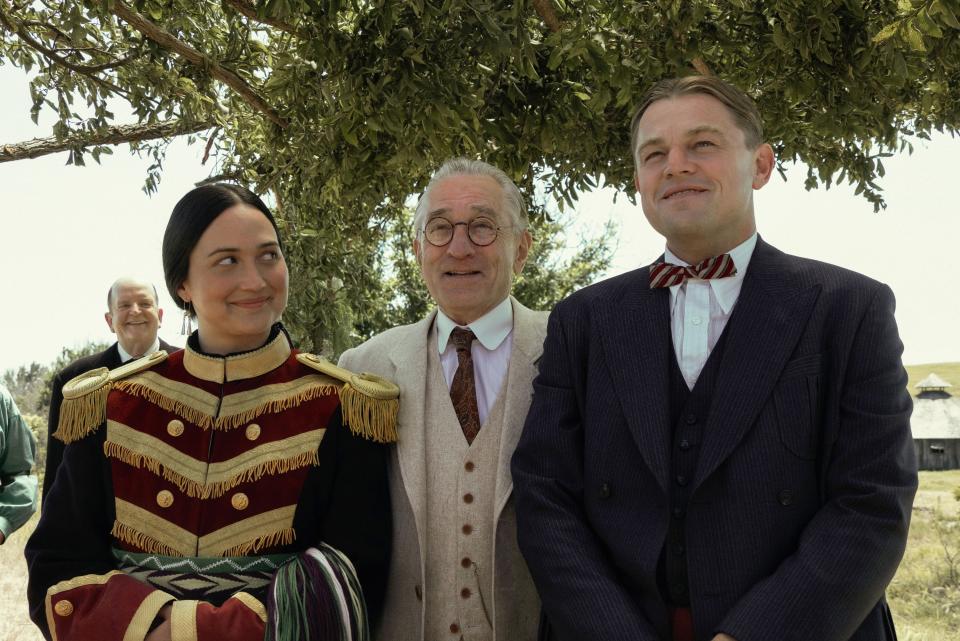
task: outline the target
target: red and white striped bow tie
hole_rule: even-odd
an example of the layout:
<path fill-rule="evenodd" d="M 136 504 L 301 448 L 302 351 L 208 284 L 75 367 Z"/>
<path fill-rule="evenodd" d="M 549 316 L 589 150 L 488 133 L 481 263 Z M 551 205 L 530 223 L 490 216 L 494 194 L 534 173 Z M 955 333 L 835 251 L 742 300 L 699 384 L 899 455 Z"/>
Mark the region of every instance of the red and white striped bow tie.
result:
<path fill-rule="evenodd" d="M 737 270 L 732 258 L 728 253 L 719 256 L 707 258 L 694 266 L 684 266 L 663 262 L 656 263 L 650 269 L 650 288 L 663 288 L 681 284 L 688 278 L 696 278 L 705 280 L 729 277 L 736 274 Z"/>

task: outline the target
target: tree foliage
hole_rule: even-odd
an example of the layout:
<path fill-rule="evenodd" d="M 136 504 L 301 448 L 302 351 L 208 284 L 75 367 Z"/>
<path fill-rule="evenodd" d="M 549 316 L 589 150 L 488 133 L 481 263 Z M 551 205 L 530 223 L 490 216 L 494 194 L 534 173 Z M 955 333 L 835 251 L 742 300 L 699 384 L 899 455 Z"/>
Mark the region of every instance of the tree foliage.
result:
<path fill-rule="evenodd" d="M 960 0 L 758 0 L 645 2 L 541 0 L 102 0 L 98 1 L 0 0 L 0 58 L 34 73 L 31 83 L 34 116 L 46 108 L 58 116 L 50 141 L 35 143 L 30 152 L 67 141 L 73 162 L 107 153 L 117 141 L 115 106 L 119 102 L 136 125 L 156 127 L 158 139 L 139 136 L 131 146 L 155 159 L 146 187 L 154 189 L 162 167 L 165 127 L 199 136 L 208 145 L 212 176 L 234 179 L 274 196 L 296 276 L 289 319 L 308 345 L 337 344 L 336 328 L 354 325 L 360 329 L 390 315 L 377 297 L 386 277 L 408 286 L 411 273 L 390 270 L 377 252 L 389 245 L 409 195 L 420 191 L 433 168 L 452 155 L 480 156 L 506 170 L 529 195 L 541 180 L 549 195 L 565 205 L 600 180 L 627 191 L 632 181 L 627 128 L 631 107 L 651 81 L 697 69 L 717 73 L 744 88 L 757 99 L 781 163 L 801 160 L 809 166 L 808 187 L 846 180 L 879 208 L 883 157 L 907 146 L 906 136 L 926 136 L 933 130 L 956 132 L 960 119 Z M 15 146 L 0 147 L 0 161 L 27 157 Z"/>
<path fill-rule="evenodd" d="M 51 382 L 56 373 L 77 359 L 102 351 L 108 347 L 108 343 L 88 342 L 77 347 L 64 347 L 53 363 L 45 364 L 34 362 L 3 372 L 3 383 L 10 391 L 21 413 L 47 416 L 51 398 Z"/>

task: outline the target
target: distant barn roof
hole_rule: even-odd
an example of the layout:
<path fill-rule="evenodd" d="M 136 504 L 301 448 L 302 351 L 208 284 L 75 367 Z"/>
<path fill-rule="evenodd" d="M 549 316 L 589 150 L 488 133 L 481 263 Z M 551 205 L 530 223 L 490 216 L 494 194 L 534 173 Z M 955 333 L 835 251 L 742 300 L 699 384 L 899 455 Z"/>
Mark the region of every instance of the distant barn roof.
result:
<path fill-rule="evenodd" d="M 948 387 L 952 387 L 952 385 L 934 373 L 931 373 L 921 381 L 914 386 L 920 389 L 943 389 Z"/>
<path fill-rule="evenodd" d="M 944 399 L 933 399 L 915 398 L 913 411 L 911 419 L 911 427 L 914 439 L 960 439 L 960 397 L 949 397 Z"/>

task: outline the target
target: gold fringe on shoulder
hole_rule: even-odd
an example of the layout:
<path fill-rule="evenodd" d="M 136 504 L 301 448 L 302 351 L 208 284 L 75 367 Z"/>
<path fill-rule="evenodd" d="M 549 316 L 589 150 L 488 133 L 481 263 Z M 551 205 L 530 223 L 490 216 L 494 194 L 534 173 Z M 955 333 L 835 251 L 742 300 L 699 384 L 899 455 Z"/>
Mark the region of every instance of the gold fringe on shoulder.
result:
<path fill-rule="evenodd" d="M 61 404 L 58 425 L 54 437 L 65 443 L 72 443 L 94 432 L 106 419 L 106 406 L 111 387 L 107 379 L 106 368 L 102 368 L 77 377 L 64 386 L 64 398 Z M 67 386 L 75 383 L 76 393 L 70 395 Z"/>
<path fill-rule="evenodd" d="M 265 548 L 283 545 L 291 545 L 295 540 L 296 536 L 294 528 L 285 528 L 269 534 L 263 535 L 245 543 L 229 548 L 220 553 L 220 556 L 247 556 L 256 553 Z"/>
<path fill-rule="evenodd" d="M 148 553 L 159 554 L 167 556 L 182 556 L 179 552 L 148 535 L 141 532 L 136 529 L 117 520 L 114 524 L 111 530 L 111 535 L 119 540 L 136 547 Z"/>
<path fill-rule="evenodd" d="M 123 382 L 120 379 L 150 368 L 166 359 L 168 355 L 163 351 L 159 351 L 132 361 L 113 370 L 103 367 L 86 372 L 68 381 L 62 388 L 63 400 L 61 404 L 58 425 L 54 436 L 65 443 L 74 442 L 94 432 L 106 419 L 106 411 L 107 399 L 113 386 Z"/>
<path fill-rule="evenodd" d="M 210 499 L 220 497 L 233 488 L 245 482 L 257 480 L 268 474 L 272 475 L 281 474 L 310 465 L 319 465 L 318 451 L 305 452 L 283 459 L 267 461 L 246 469 L 227 480 L 205 485 L 184 476 L 164 466 L 160 461 L 132 450 L 116 442 L 106 441 L 104 445 L 104 452 L 107 457 L 116 459 L 137 468 L 142 467 L 176 485 L 180 491 L 192 498 Z"/>
<path fill-rule="evenodd" d="M 341 400 L 342 412 L 345 420 L 352 432 L 367 439 L 380 443 L 392 443 L 398 440 L 397 426 L 397 418 L 399 410 L 399 399 L 380 399 L 374 398 L 354 388 L 352 384 L 345 384 L 341 391 Z"/>
<path fill-rule="evenodd" d="M 382 377 L 368 373 L 358 374 L 333 364 L 319 356 L 307 353 L 301 353 L 296 355 L 299 362 L 315 370 L 345 382 L 340 394 L 343 416 L 352 431 L 356 434 L 377 442 L 386 443 L 397 442 L 397 417 L 399 409 L 399 387 L 394 383 Z"/>

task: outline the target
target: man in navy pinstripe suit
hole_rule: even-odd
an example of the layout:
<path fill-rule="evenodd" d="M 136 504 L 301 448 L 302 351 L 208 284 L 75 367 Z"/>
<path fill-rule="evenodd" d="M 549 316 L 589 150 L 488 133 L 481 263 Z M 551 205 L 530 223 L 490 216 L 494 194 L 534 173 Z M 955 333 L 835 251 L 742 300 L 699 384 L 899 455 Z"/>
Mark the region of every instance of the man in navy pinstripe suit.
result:
<path fill-rule="evenodd" d="M 694 76 L 655 84 L 633 118 L 632 141 L 638 191 L 648 222 L 667 239 L 665 254 L 657 263 L 589 287 L 560 302 L 551 315 L 532 405 L 512 463 L 520 545 L 541 596 L 545 615 L 541 637 L 563 641 L 874 641 L 896 639 L 884 592 L 903 554 L 917 479 L 909 426 L 911 408 L 889 287 L 841 268 L 784 254 L 758 238 L 752 192 L 766 185 L 775 163 L 772 148 L 764 143 L 759 113 L 749 97 L 717 78 Z"/>

